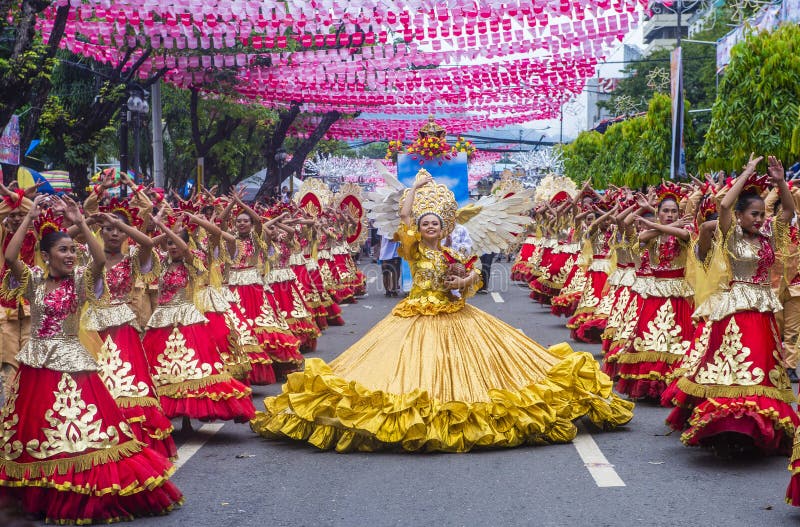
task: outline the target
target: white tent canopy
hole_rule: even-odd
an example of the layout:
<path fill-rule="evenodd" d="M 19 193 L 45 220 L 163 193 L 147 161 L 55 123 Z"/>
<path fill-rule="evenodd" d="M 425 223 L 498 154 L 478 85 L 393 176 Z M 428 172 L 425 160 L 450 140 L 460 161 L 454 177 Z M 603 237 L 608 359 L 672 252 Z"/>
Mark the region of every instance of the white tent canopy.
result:
<path fill-rule="evenodd" d="M 243 188 L 245 193 L 244 198 L 245 201 L 253 201 L 258 190 L 263 183 L 267 175 L 267 169 L 265 168 L 253 174 L 240 182 L 237 186 L 237 188 Z M 295 193 L 299 189 L 303 182 L 295 176 L 290 176 L 283 180 L 281 184 L 281 188 L 284 186 L 291 188 L 291 181 L 293 178 L 293 185 Z"/>

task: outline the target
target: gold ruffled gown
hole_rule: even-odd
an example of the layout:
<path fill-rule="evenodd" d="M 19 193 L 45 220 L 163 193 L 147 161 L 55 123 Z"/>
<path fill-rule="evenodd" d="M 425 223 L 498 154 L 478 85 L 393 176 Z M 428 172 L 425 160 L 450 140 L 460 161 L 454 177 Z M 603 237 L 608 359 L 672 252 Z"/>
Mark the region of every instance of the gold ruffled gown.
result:
<path fill-rule="evenodd" d="M 411 451 L 465 452 L 475 448 L 490 448 L 569 441 L 577 435 L 573 420 L 585 414 L 602 428 L 619 426 L 631 420 L 633 405 L 612 394 L 612 383 L 589 354 L 573 352 L 565 342 L 546 349 L 515 328 L 465 303 L 479 284 L 457 297 L 444 287 L 449 260 L 462 258 L 448 249 L 432 250 L 422 245 L 416 229 L 401 225 L 395 237 L 402 243 L 401 256 L 410 263 L 413 280 L 412 293 L 370 331 L 329 365 L 319 359 L 307 359 L 304 372 L 290 374 L 280 396 L 265 398 L 265 412 L 259 412 L 250 427 L 264 437 L 303 440 L 319 448 L 343 452 L 399 448 Z"/>

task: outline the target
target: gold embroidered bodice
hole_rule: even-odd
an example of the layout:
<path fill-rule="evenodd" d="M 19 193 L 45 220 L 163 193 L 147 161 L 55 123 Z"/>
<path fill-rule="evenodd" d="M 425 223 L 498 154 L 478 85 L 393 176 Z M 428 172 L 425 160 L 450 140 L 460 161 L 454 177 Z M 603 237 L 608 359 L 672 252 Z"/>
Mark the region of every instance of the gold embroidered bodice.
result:
<path fill-rule="evenodd" d="M 99 366 L 79 340 L 80 318 L 81 308 L 89 293 L 96 295 L 95 284 L 88 269 L 81 267 L 75 269 L 72 276 L 61 279 L 53 290 L 46 292 L 47 280 L 43 271 L 37 267 L 32 268 L 25 266 L 21 280 L 16 282 L 9 271 L 4 278 L 1 290 L 3 295 L 9 297 L 25 297 L 31 304 L 31 334 L 30 339 L 17 356 L 18 361 L 32 367 L 67 372 L 96 371 Z"/>
<path fill-rule="evenodd" d="M 401 224 L 394 236 L 395 240 L 400 242 L 399 255 L 410 264 L 412 279 L 412 287 L 409 295 L 394 308 L 393 313 L 398 316 L 433 315 L 443 313 L 451 313 L 459 310 L 464 306 L 466 298 L 473 295 L 480 285 L 478 282 L 457 296 L 445 286 L 449 267 L 453 262 L 460 262 L 469 270 L 474 268 L 477 258 L 466 259 L 456 252 L 446 248 L 430 249 L 421 242 L 421 237 L 416 228 Z"/>

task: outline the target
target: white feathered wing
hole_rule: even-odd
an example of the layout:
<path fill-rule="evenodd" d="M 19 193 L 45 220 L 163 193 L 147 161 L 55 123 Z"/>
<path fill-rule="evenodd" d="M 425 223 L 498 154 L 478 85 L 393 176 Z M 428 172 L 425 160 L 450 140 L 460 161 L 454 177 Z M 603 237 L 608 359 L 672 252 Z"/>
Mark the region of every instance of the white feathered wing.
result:
<path fill-rule="evenodd" d="M 372 220 L 379 233 L 384 236 L 391 237 L 395 234 L 400 224 L 399 212 L 400 208 L 400 200 L 406 187 L 379 161 L 375 161 L 376 171 L 384 178 L 386 185 L 366 194 L 365 207 L 368 211 L 367 216 Z"/>
<path fill-rule="evenodd" d="M 527 213 L 533 206 L 532 196 L 533 192 L 529 190 L 524 190 L 505 198 L 493 195 L 483 197 L 476 202 L 459 209 L 456 217 L 457 221 L 466 227 L 472 240 L 474 253 L 479 255 L 495 252 L 503 252 L 517 241 L 516 235 L 524 233 L 531 220 Z"/>

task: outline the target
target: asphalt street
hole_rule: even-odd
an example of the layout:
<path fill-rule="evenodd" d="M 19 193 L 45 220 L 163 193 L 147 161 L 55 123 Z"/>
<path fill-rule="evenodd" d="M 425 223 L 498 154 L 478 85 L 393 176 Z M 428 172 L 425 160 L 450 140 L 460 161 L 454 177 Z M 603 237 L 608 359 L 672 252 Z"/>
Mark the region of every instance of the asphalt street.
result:
<path fill-rule="evenodd" d="M 417 454 L 395 453 L 345 454 L 322 452 L 306 445 L 264 440 L 252 433 L 247 424 L 226 423 L 216 433 L 208 427 L 189 434 L 177 433 L 175 438 L 183 454 L 197 452 L 185 459 L 173 479 L 186 496 L 186 504 L 168 516 L 136 520 L 137 527 L 238 526 L 524 526 L 622 526 L 633 525 L 776 526 L 800 524 L 800 511 L 783 503 L 789 476 L 787 458 L 777 457 L 724 461 L 703 450 L 686 448 L 664 424 L 668 410 L 654 405 L 638 404 L 633 421 L 615 432 L 602 432 L 582 421 L 582 434 L 589 433 L 625 486 L 600 487 L 589 472 L 597 463 L 583 461 L 574 443 L 462 454 Z M 476 296 L 470 303 L 512 324 L 545 346 L 570 339 L 563 320 L 528 299 L 528 289 L 508 281 L 508 264 L 493 266 L 492 290 L 497 294 Z M 327 329 L 311 357 L 333 359 L 389 312 L 397 300 L 383 296 L 376 264 L 362 266 L 369 278 L 369 295 L 343 308 L 346 326 Z M 278 385 L 254 388 L 257 409 L 263 409 L 262 397 L 280 391 Z M 574 345 L 599 357 L 600 346 Z"/>

